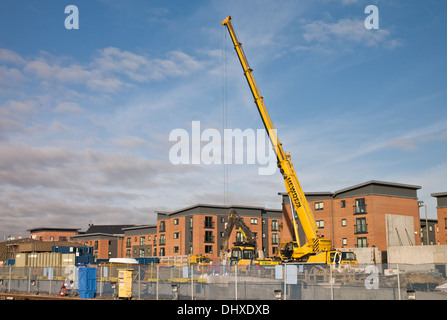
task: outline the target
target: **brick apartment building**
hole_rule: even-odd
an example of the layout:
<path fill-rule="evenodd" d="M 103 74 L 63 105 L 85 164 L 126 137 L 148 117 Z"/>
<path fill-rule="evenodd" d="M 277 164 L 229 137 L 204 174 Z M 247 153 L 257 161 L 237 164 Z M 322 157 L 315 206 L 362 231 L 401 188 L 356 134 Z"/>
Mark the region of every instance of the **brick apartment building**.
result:
<path fill-rule="evenodd" d="M 438 221 L 436 239 L 437 244 L 442 245 L 446 245 L 447 243 L 447 192 L 443 192 L 445 193 L 432 193 L 431 196 L 436 198 L 437 200 L 437 215 Z"/>
<path fill-rule="evenodd" d="M 90 225 L 88 230 L 83 233 L 71 237 L 71 241 L 79 242 L 85 245 L 93 247 L 93 253 L 96 259 L 106 259 L 125 256 L 124 241 L 123 241 L 125 233 L 123 229 L 135 226 L 133 225 Z"/>
<path fill-rule="evenodd" d="M 124 253 L 125 257 L 152 257 L 157 256 L 157 225 L 144 225 L 142 226 L 136 226 L 125 228 L 123 230 L 125 234 L 124 237 Z"/>
<path fill-rule="evenodd" d="M 211 259 L 218 258 L 221 247 L 223 243 L 225 228 L 228 221 L 228 217 L 234 209 L 250 229 L 256 235 L 258 250 L 262 250 L 265 257 L 271 257 L 277 253 L 279 241 L 279 226 L 282 220 L 282 211 L 278 210 L 247 206 L 224 206 L 203 204 L 199 204 L 190 207 L 170 212 L 157 212 L 157 230 L 156 239 L 152 251 L 154 256 L 184 255 L 191 254 L 204 254 L 210 257 Z M 234 229 L 231 233 L 229 243 L 236 242 L 236 238 L 241 241 L 243 237 L 239 230 Z"/>
<path fill-rule="evenodd" d="M 69 241 L 72 236 L 78 235 L 80 228 L 63 228 L 39 227 L 26 230 L 31 234 L 29 236 L 31 239 L 43 241 Z"/>
<path fill-rule="evenodd" d="M 320 233 L 323 237 L 331 239 L 335 248 L 377 247 L 379 251 L 387 251 L 387 245 L 420 245 L 420 238 L 418 234 L 420 230 L 420 223 L 417 193 L 419 186 L 373 180 L 333 192 L 309 192 L 305 194 L 318 225 Z M 281 193 L 283 197 L 283 208 L 290 216 L 290 204 L 287 194 Z M 285 237 L 290 227 L 284 222 Z"/>

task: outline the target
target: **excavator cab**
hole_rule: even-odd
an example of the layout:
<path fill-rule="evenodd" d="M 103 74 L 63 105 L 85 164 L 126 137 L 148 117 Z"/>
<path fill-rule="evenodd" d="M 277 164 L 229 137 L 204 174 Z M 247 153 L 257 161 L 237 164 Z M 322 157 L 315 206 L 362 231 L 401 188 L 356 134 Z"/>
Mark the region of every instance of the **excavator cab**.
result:
<path fill-rule="evenodd" d="M 255 259 L 256 254 L 255 253 L 255 248 L 251 246 L 236 246 L 232 248 L 231 252 L 230 261 L 230 265 L 242 264 L 246 265 L 247 264 L 251 264 L 252 260 Z"/>

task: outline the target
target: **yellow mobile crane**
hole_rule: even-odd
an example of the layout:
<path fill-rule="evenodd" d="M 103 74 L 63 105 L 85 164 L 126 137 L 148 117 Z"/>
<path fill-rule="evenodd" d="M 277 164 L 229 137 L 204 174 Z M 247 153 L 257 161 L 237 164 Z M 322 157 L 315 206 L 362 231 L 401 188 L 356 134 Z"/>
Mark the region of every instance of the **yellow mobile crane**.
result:
<path fill-rule="evenodd" d="M 339 263 L 356 263 L 355 255 L 351 252 L 339 255 L 332 248 L 332 243 L 330 239 L 325 239 L 319 236 L 316 222 L 300 184 L 297 176 L 289 153 L 285 153 L 275 131 L 262 97 L 259 92 L 250 67 L 245 56 L 242 45 L 237 38 L 231 22 L 231 16 L 228 16 L 222 23 L 228 30 L 245 76 L 253 96 L 258 110 L 277 157 L 277 162 L 279 170 L 283 177 L 288 195 L 291 201 L 292 217 L 295 240 L 287 242 L 281 242 L 279 256 L 282 261 L 299 261 L 313 263 L 333 263 L 337 256 Z M 304 245 L 300 245 L 296 217 L 301 222 L 307 241 Z"/>

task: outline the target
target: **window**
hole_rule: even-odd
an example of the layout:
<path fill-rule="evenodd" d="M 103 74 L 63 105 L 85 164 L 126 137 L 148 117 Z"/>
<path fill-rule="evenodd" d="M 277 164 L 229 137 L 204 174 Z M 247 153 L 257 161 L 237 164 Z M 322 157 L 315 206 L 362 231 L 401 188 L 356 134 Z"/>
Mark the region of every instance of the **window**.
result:
<path fill-rule="evenodd" d="M 128 249 L 126 251 L 126 257 L 131 257 L 131 251 L 132 250 Z"/>
<path fill-rule="evenodd" d="M 165 248 L 160 248 L 160 256 L 165 256 Z"/>
<path fill-rule="evenodd" d="M 365 198 L 361 198 L 359 199 L 355 199 L 354 214 L 362 214 L 366 213 L 366 207 Z"/>
<path fill-rule="evenodd" d="M 342 241 L 342 245 L 345 246 L 347 245 L 347 238 L 343 238 Z"/>
<path fill-rule="evenodd" d="M 154 246 L 158 245 L 157 244 L 157 235 L 154 235 Z"/>
<path fill-rule="evenodd" d="M 256 225 L 258 224 L 258 222 L 257 218 L 251 218 L 251 224 Z"/>
<path fill-rule="evenodd" d="M 341 225 L 342 227 L 346 227 L 347 226 L 347 222 L 346 219 L 342 219 L 341 221 Z"/>
<path fill-rule="evenodd" d="M 139 257 L 144 257 L 144 249 L 139 249 Z"/>
<path fill-rule="evenodd" d="M 237 232 L 236 235 L 236 242 L 242 242 L 244 241 L 244 237 L 242 233 L 241 232 Z"/>
<path fill-rule="evenodd" d="M 145 245 L 145 238 L 146 237 L 142 236 L 140 238 L 140 245 Z"/>
<path fill-rule="evenodd" d="M 165 234 L 161 234 L 163 235 L 160 235 L 160 240 L 159 244 L 161 245 L 165 245 L 166 240 L 165 239 Z"/>
<path fill-rule="evenodd" d="M 189 228 L 193 228 L 193 217 L 190 217 L 189 222 Z"/>
<path fill-rule="evenodd" d="M 316 202 L 314 206 L 315 208 L 315 210 L 323 210 L 323 202 Z"/>
<path fill-rule="evenodd" d="M 275 245 L 279 244 L 279 234 L 275 233 L 273 233 L 272 236 L 272 244 Z"/>
<path fill-rule="evenodd" d="M 211 216 L 206 216 L 205 219 L 205 226 L 203 227 L 208 228 L 213 228 L 213 220 Z"/>
<path fill-rule="evenodd" d="M 175 253 L 179 253 L 179 247 L 178 246 L 174 246 L 173 251 Z"/>
<path fill-rule="evenodd" d="M 213 243 L 214 241 L 213 232 L 211 231 L 205 231 L 205 243 Z"/>
<path fill-rule="evenodd" d="M 130 237 L 126 239 L 126 247 L 129 248 L 131 247 L 131 238 Z"/>
<path fill-rule="evenodd" d="M 316 221 L 316 223 L 318 227 L 318 228 L 322 229 L 320 228 L 324 228 L 324 220 L 318 220 L 320 221 Z"/>
<path fill-rule="evenodd" d="M 277 220 L 272 220 L 271 231 L 279 231 L 279 227 L 278 222 Z"/>
<path fill-rule="evenodd" d="M 367 233 L 367 229 L 366 218 L 359 218 L 357 219 L 356 220 L 356 227 L 355 232 L 356 234 L 363 233 Z"/>
<path fill-rule="evenodd" d="M 159 228 L 159 232 L 164 232 L 166 231 L 165 222 L 166 221 L 161 221 L 160 224 Z"/>
<path fill-rule="evenodd" d="M 173 234 L 173 238 L 175 239 L 179 239 L 179 232 L 177 232 Z"/>
<path fill-rule="evenodd" d="M 341 200 L 341 208 L 345 208 L 346 206 L 346 201 L 345 200 Z"/>
<path fill-rule="evenodd" d="M 367 238 L 365 237 L 361 237 L 363 238 L 357 238 L 357 246 L 358 248 L 367 247 Z"/>
<path fill-rule="evenodd" d="M 213 253 L 213 246 L 211 245 L 206 245 L 205 248 L 205 253 Z"/>
<path fill-rule="evenodd" d="M 175 219 L 174 219 L 173 223 L 174 225 L 178 225 L 179 223 L 179 219 L 177 218 Z"/>
<path fill-rule="evenodd" d="M 95 240 L 94 245 L 94 250 L 98 250 L 98 245 L 99 245 L 97 240 L 96 242 Z"/>

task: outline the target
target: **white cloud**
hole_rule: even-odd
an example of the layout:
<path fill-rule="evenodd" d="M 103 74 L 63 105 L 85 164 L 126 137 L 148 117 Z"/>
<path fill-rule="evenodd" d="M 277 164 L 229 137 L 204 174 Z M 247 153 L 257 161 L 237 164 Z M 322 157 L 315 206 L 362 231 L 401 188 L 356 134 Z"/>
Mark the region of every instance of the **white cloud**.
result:
<path fill-rule="evenodd" d="M 323 44 L 333 43 L 334 42 L 361 44 L 369 47 L 382 45 L 393 48 L 400 44 L 398 40 L 394 39 L 390 39 L 390 31 L 385 29 L 371 30 L 366 29 L 364 25 L 364 21 L 359 19 L 342 19 L 333 23 L 321 21 L 316 21 L 303 26 L 304 31 L 303 38 L 308 42 Z"/>

